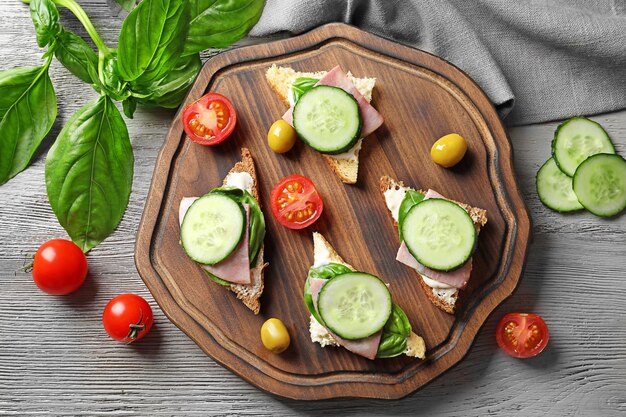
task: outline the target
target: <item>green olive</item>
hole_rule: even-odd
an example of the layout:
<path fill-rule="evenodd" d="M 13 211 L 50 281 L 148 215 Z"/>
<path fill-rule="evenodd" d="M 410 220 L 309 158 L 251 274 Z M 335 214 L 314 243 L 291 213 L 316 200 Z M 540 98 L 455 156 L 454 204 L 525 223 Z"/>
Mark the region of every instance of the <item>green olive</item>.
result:
<path fill-rule="evenodd" d="M 283 120 L 281 119 L 271 125 L 268 134 L 268 146 L 275 152 L 280 153 L 284 153 L 290 150 L 294 145 L 297 139 L 297 135 L 293 127 Z"/>
<path fill-rule="evenodd" d="M 261 339 L 264 346 L 269 350 L 275 353 L 280 353 L 287 349 L 290 343 L 290 338 L 289 333 L 282 321 L 276 318 L 270 318 L 261 326 Z"/>
<path fill-rule="evenodd" d="M 448 168 L 453 166 L 460 162 L 464 156 L 467 150 L 467 143 L 463 137 L 457 134 L 448 134 L 436 141 L 431 148 L 431 157 L 434 162 L 441 166 Z"/>

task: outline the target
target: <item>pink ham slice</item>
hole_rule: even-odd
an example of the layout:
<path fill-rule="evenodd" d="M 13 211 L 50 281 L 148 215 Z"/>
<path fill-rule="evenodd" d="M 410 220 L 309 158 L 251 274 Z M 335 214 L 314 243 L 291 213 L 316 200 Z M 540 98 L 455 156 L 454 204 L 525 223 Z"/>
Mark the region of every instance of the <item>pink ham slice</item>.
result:
<path fill-rule="evenodd" d="M 333 333 L 329 330 L 334 339 L 343 347 L 352 352 L 372 360 L 375 360 L 382 334 L 382 330 L 371 336 L 363 339 L 355 340 L 348 340 L 341 338 Z M 326 284 L 327 280 L 316 278 L 312 278 L 310 282 L 310 289 L 314 305 L 317 312 L 317 305 L 319 293 L 322 287 Z"/>
<path fill-rule="evenodd" d="M 338 87 L 349 93 L 357 100 L 362 118 L 361 137 L 363 138 L 371 134 L 383 124 L 383 117 L 365 98 L 352 83 L 340 67 L 336 66 L 324 76 L 319 81 L 315 86 L 324 85 Z M 288 123 L 293 126 L 293 110 L 294 106 L 291 106 L 283 116 L 283 119 Z"/>
<path fill-rule="evenodd" d="M 423 265 L 416 260 L 409 251 L 403 240 L 397 253 L 396 260 L 415 269 L 420 273 L 429 278 L 459 289 L 465 288 L 470 278 L 473 263 L 471 258 L 461 267 L 453 271 L 445 272 L 431 269 Z M 433 190 L 428 189 L 424 199 L 437 198 L 445 199 L 445 197 Z"/>
<path fill-rule="evenodd" d="M 201 265 L 202 268 L 221 279 L 236 284 L 251 284 L 249 250 L 249 209 L 248 205 L 244 204 L 246 215 L 246 225 L 243 239 L 232 254 L 228 256 L 225 260 L 213 265 Z M 179 222 L 181 225 L 187 211 L 191 205 L 198 197 L 184 197 L 181 201 L 179 208 Z"/>

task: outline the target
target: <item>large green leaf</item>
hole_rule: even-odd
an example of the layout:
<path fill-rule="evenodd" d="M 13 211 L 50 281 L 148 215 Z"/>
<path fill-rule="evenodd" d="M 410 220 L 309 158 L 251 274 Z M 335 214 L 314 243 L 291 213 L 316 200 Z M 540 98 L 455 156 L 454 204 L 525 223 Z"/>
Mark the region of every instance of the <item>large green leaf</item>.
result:
<path fill-rule="evenodd" d="M 39 47 L 43 47 L 51 43 L 62 30 L 59 21 L 59 13 L 56 6 L 52 0 L 31 0 L 30 5 L 30 13 L 35 27 L 37 43 L 38 43 Z"/>
<path fill-rule="evenodd" d="M 119 111 L 108 96 L 103 96 L 89 103 L 77 111 L 63 128 L 48 154 L 46 161 L 46 182 L 48 195 L 51 206 L 60 223 L 66 230 L 74 242 L 86 252 L 98 244 L 113 232 L 121 220 L 128 203 L 132 185 L 133 171 L 133 153 L 126 125 Z"/>
<path fill-rule="evenodd" d="M 183 55 L 189 55 L 200 52 L 209 48 L 222 48 L 228 46 L 244 37 L 258 21 L 262 13 L 265 4 L 265 0 L 190 0 L 191 8 L 191 21 L 187 41 Z"/>
<path fill-rule="evenodd" d="M 0 72 L 0 184 L 4 183 L 27 167 L 34 153 L 51 128 L 57 115 L 57 103 L 55 93 L 48 72 L 48 64 L 40 67 L 24 68 L 16 68 Z"/>
<path fill-rule="evenodd" d="M 132 85 L 133 96 L 141 103 L 145 105 L 167 108 L 176 108 L 181 104 L 202 66 L 199 54 L 195 54 L 187 57 L 181 57 L 173 70 L 169 72 L 166 76 L 153 83 L 146 85 Z"/>
<path fill-rule="evenodd" d="M 97 81 L 93 79 L 93 75 L 97 74 L 98 58 L 93 50 L 80 36 L 68 31 L 62 31 L 57 40 L 57 46 L 54 51 L 56 57 L 62 65 L 70 71 L 74 75 L 83 81 L 91 84 Z"/>
<path fill-rule="evenodd" d="M 134 81 L 145 84 L 151 81 L 160 79 L 173 69 L 183 50 L 189 26 L 189 4 L 187 0 L 143 0 L 128 16 L 124 21 L 119 37 L 118 52 L 118 65 L 119 73 L 126 82 Z"/>

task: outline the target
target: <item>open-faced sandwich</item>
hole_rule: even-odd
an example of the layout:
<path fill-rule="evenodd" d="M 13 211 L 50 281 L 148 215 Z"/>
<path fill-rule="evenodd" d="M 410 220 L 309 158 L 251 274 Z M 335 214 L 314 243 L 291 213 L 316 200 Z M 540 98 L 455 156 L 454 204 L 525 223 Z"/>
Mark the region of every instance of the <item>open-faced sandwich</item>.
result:
<path fill-rule="evenodd" d="M 230 289 L 249 308 L 257 315 L 260 309 L 260 299 L 264 286 L 264 269 L 267 265 L 263 256 L 265 228 L 265 220 L 259 204 L 256 172 L 253 159 L 248 149 L 242 148 L 242 161 L 237 163 L 225 177 L 222 187 L 213 189 L 202 197 L 184 197 L 181 201 L 179 211 L 179 219 L 181 230 L 181 243 L 188 256 L 199 264 L 210 278 L 217 283 Z"/>
<path fill-rule="evenodd" d="M 472 270 L 472 257 L 477 244 L 477 238 L 481 228 L 487 223 L 487 214 L 485 210 L 451 200 L 432 190 L 421 191 L 406 187 L 402 182 L 398 182 L 385 175 L 380 181 L 381 192 L 395 224 L 398 228 L 401 244 L 395 259 L 415 269 L 419 276 L 419 282 L 430 301 L 445 312 L 453 314 L 460 290 L 464 289 L 469 281 Z"/>
<path fill-rule="evenodd" d="M 282 118 L 293 127 L 300 138 L 314 149 L 322 153 L 329 166 L 344 183 L 356 184 L 359 164 L 359 153 L 363 139 L 380 127 L 383 122 L 382 117 L 370 103 L 376 78 L 356 78 L 350 73 L 346 73 L 338 66 L 329 71 L 305 73 L 296 71 L 292 68 L 273 65 L 266 71 L 266 78 L 272 88 L 289 108 Z"/>
<path fill-rule="evenodd" d="M 341 258 L 325 238 L 320 233 L 313 233 L 314 251 L 314 265 L 310 268 L 304 287 L 304 301 L 310 313 L 310 334 L 312 342 L 317 342 L 322 346 L 341 346 L 352 352 L 372 360 L 378 358 L 387 358 L 403 355 L 420 358 L 425 358 L 425 347 L 424 340 L 413 332 L 407 316 L 399 306 L 393 303 L 388 286 L 379 278 L 370 274 L 356 271 Z"/>

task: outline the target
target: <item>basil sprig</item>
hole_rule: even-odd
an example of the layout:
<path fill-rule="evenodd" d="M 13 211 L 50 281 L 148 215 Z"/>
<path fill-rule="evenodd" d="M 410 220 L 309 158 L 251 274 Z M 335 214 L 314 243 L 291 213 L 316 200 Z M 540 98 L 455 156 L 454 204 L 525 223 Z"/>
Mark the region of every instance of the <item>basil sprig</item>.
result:
<path fill-rule="evenodd" d="M 154 107 L 175 108 L 179 106 L 201 68 L 199 52 L 205 49 L 225 47 L 245 36 L 260 17 L 265 0 L 144 0 L 134 7 L 138 0 L 115 0 L 130 12 L 122 25 L 117 50 L 105 44 L 82 7 L 74 0 L 21 0 L 29 5 L 38 45 L 46 48 L 43 65 L 0 71 L 0 184 L 4 183 L 27 167 L 33 155 L 51 128 L 57 115 L 56 95 L 47 71 L 53 56 L 77 78 L 89 84 L 100 94 L 100 98 L 83 106 L 68 120 L 49 152 L 46 162 L 46 183 L 51 206 L 60 223 L 72 238 L 84 251 L 88 251 L 108 236 L 117 226 L 127 206 L 132 185 L 133 155 L 126 124 L 112 101 L 121 101 L 125 116 L 132 118 L 139 104 Z M 241 200 L 251 205 L 251 255 L 255 261 L 266 227 L 258 205 L 251 196 L 242 195 Z M 96 48 L 92 48 L 80 37 L 61 25 L 58 6 L 66 8 L 80 21 Z"/>
<path fill-rule="evenodd" d="M 410 336 L 412 329 L 408 318 L 402 309 L 397 305 L 393 303 L 392 312 L 387 322 L 383 328 L 383 332 L 376 356 L 378 358 L 389 358 L 401 355 L 406 350 L 408 337 Z"/>

